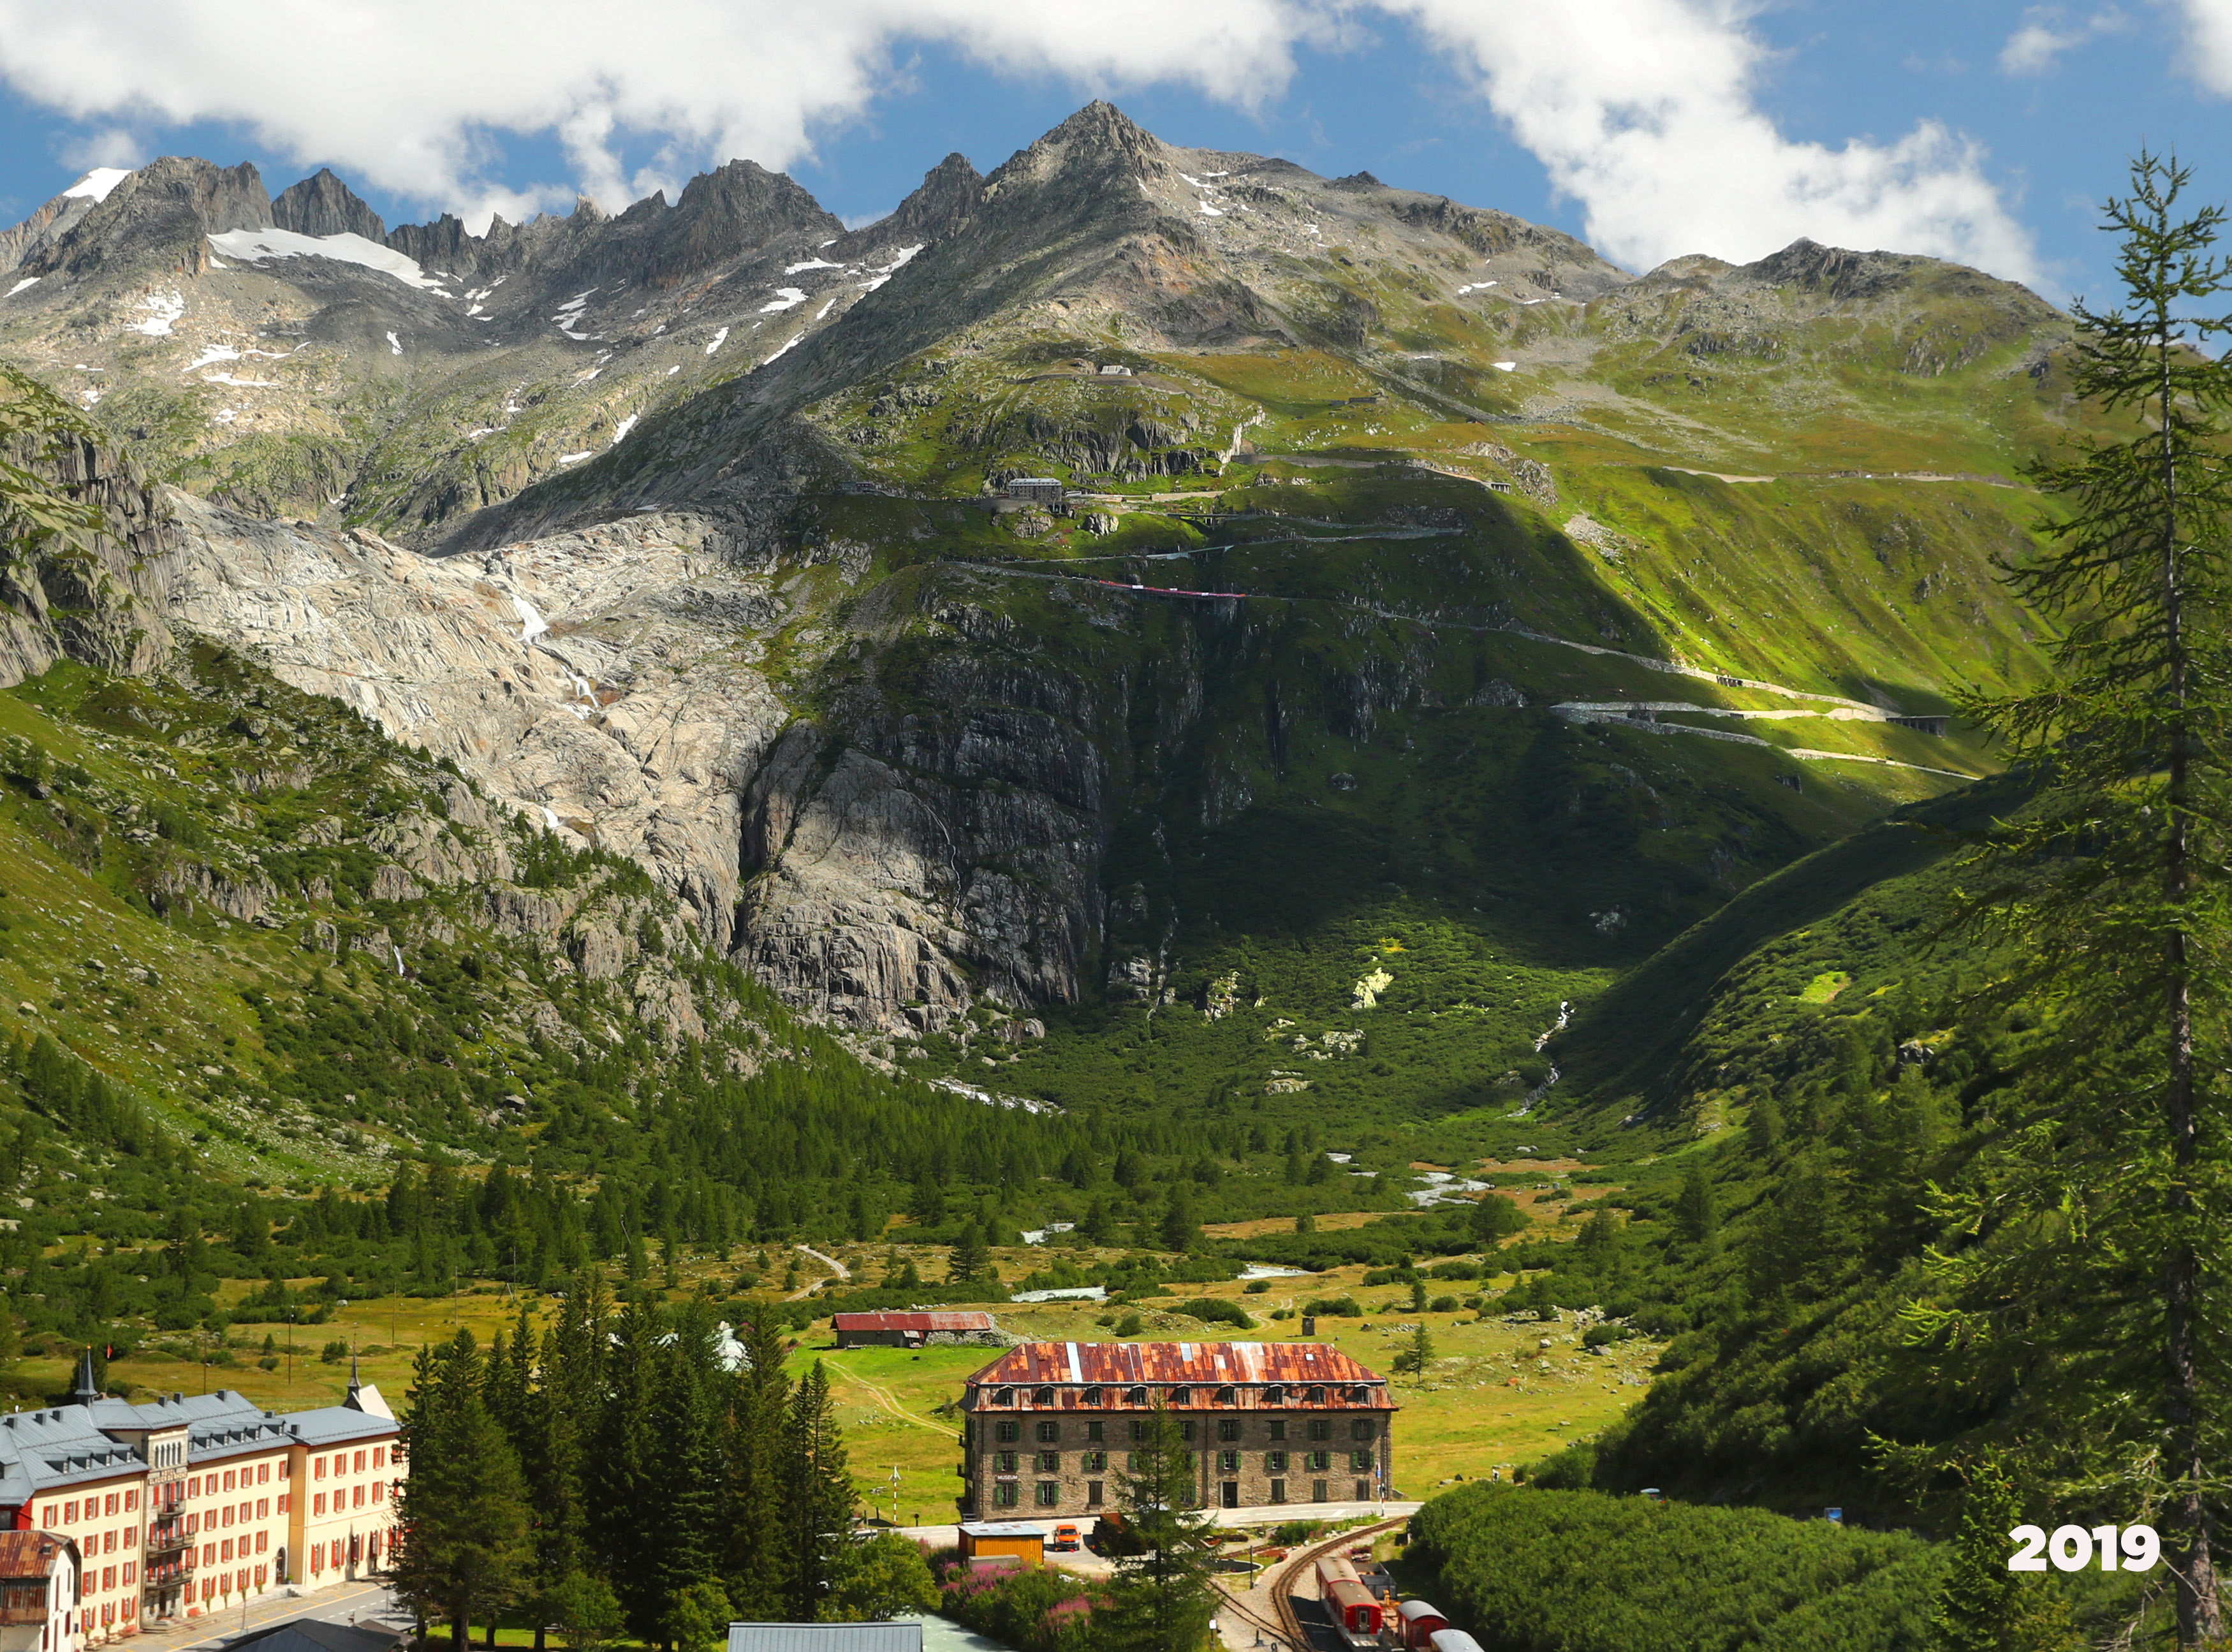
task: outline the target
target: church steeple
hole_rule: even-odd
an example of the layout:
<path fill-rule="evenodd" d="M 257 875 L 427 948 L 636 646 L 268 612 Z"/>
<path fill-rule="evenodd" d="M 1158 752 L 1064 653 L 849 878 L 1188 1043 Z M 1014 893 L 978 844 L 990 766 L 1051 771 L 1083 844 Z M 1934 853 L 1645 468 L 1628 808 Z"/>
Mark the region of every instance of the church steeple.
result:
<path fill-rule="evenodd" d="M 94 1376 L 92 1348 L 88 1345 L 81 1353 L 75 1385 L 72 1396 L 75 1403 L 82 1405 L 89 1405 L 101 1397 Z"/>

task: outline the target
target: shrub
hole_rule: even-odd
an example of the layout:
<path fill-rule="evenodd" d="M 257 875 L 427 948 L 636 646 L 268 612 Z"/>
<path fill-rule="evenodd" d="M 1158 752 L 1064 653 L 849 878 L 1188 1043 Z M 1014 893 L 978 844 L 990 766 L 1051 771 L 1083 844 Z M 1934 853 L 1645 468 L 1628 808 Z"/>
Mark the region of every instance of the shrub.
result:
<path fill-rule="evenodd" d="M 1458 1260 L 1446 1260 L 1435 1263 L 1427 1271 L 1427 1278 L 1438 1280 L 1476 1280 L 1482 1277 L 1482 1268 L 1477 1263 Z"/>
<path fill-rule="evenodd" d="M 1429 1311 L 1435 1312 L 1457 1312 L 1460 1306 L 1459 1299 L 1452 1295 L 1443 1295 L 1433 1298 L 1428 1305 Z"/>
<path fill-rule="evenodd" d="M 337 1364 L 348 1357 L 350 1351 L 347 1342 L 336 1340 L 325 1343 L 321 1351 L 320 1357 L 321 1363 L 331 1364 Z"/>
<path fill-rule="evenodd" d="M 1545 1471 L 1523 1489 L 1475 1482 L 1432 1500 L 1414 1519 L 1411 1558 L 1437 1572 L 1434 1599 L 1487 1645 L 1521 1652 L 1621 1652 L 1635 1648 L 1834 1646 L 1841 1652 L 1878 1652 L 1936 1644 L 1929 1620 L 1950 1552 L 1910 1536 L 1838 1527 L 1754 1509 L 1713 1508 L 1584 1492 L 1541 1489 L 1552 1476 Z"/>
<path fill-rule="evenodd" d="M 1258 1279 L 1247 1282 L 1244 1287 L 1245 1294 L 1267 1294 L 1271 1287 L 1271 1281 L 1268 1279 Z"/>
<path fill-rule="evenodd" d="M 1337 1298 L 1320 1298 L 1311 1299 L 1301 1310 L 1304 1314 L 1314 1317 L 1361 1318 L 1365 1311 L 1352 1296 L 1344 1295 Z"/>
<path fill-rule="evenodd" d="M 1241 1329 L 1252 1329 L 1256 1323 L 1238 1303 L 1224 1299 L 1206 1297 L 1173 1302 L 1170 1311 L 1207 1322 L 1228 1324 Z"/>
<path fill-rule="evenodd" d="M 1137 1312 L 1127 1312 L 1119 1318 L 1113 1327 L 1114 1334 L 1119 1338 L 1126 1338 L 1139 1335 L 1143 1328 L 1143 1320 Z"/>
<path fill-rule="evenodd" d="M 1590 1326 L 1585 1332 L 1582 1339 L 1584 1347 L 1594 1348 L 1605 1346 L 1625 1340 L 1636 1334 L 1628 1325 L 1609 1322 L 1604 1322 Z"/>

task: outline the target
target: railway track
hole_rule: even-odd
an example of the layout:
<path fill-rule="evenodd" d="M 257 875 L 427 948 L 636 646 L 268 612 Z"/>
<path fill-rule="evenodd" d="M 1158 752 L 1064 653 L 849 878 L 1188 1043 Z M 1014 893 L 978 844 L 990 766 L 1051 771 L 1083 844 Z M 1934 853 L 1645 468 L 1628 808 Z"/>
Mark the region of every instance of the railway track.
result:
<path fill-rule="evenodd" d="M 1217 1588 L 1224 1598 L 1224 1608 L 1254 1628 L 1269 1632 L 1275 1643 L 1299 1652 L 1307 1652 L 1312 1645 L 1310 1635 L 1294 1608 L 1294 1582 L 1298 1576 L 1327 1551 L 1353 1545 L 1405 1524 L 1406 1515 L 1341 1532 L 1313 1545 L 1294 1551 L 1269 1575 L 1269 1610 L 1268 1614 L 1247 1597 L 1255 1590 L 1240 1591 L 1220 1578 Z"/>

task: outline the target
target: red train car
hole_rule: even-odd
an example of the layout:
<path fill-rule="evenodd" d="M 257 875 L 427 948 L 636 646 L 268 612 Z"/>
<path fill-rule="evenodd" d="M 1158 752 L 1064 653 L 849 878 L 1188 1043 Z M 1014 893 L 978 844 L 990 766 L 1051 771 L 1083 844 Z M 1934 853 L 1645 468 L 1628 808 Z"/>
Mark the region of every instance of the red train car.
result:
<path fill-rule="evenodd" d="M 1334 1581 L 1360 1582 L 1352 1563 L 1340 1556 L 1328 1554 L 1319 1558 L 1314 1563 L 1315 1574 L 1322 1595 Z"/>
<path fill-rule="evenodd" d="M 1358 1580 L 1336 1578 L 1325 1588 L 1325 1601 L 1329 1614 L 1336 1616 L 1342 1626 L 1353 1635 L 1376 1636 L 1382 1628 L 1383 1612 L 1380 1605 Z"/>
<path fill-rule="evenodd" d="M 1428 1652 L 1433 1635 L 1448 1628 L 1448 1619 L 1435 1607 L 1423 1600 L 1411 1599 L 1401 1602 L 1396 1610 L 1405 1645 L 1412 1652 Z"/>

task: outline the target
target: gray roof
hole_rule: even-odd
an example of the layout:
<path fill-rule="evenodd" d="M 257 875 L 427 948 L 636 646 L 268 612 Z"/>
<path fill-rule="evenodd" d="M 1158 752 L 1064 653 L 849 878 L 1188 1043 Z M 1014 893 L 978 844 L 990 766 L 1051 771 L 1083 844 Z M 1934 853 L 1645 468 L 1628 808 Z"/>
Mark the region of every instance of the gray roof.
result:
<path fill-rule="evenodd" d="M 115 1399 L 0 1416 L 0 1507 L 19 1506 L 36 1496 L 144 1470 L 146 1461 L 139 1448 L 111 1436 L 187 1428 L 189 1462 L 213 1461 L 300 1444 L 315 1449 L 393 1435 L 399 1426 L 394 1420 L 342 1404 L 286 1414 L 266 1412 L 235 1390 L 202 1396 L 172 1396 L 142 1405 Z"/>
<path fill-rule="evenodd" d="M 923 1652 L 924 1628 L 919 1621 L 900 1620 L 880 1623 L 732 1623 L 729 1625 L 727 1652 Z"/>
<path fill-rule="evenodd" d="M 281 1420 L 296 1439 L 313 1448 L 365 1439 L 384 1438 L 397 1433 L 400 1426 L 396 1420 L 342 1404 L 286 1414 Z"/>
<path fill-rule="evenodd" d="M 310 1618 L 295 1619 L 225 1642 L 225 1652 L 387 1652 L 403 1638 L 403 1631 L 369 1623 L 346 1624 Z"/>
<path fill-rule="evenodd" d="M 144 1465 L 139 1452 L 110 1438 L 97 1428 L 86 1407 L 71 1406 L 0 1416 L 0 1506 L 17 1506 L 42 1493 L 140 1471 Z"/>

